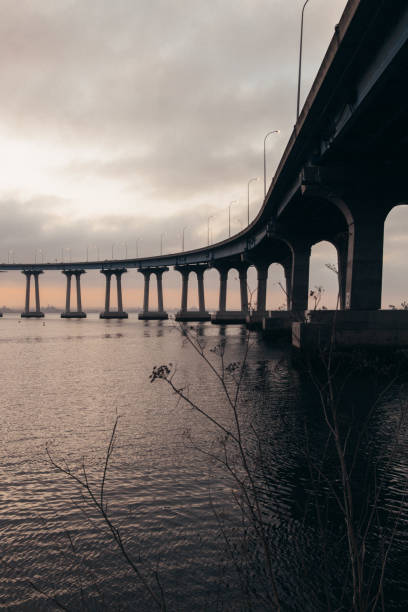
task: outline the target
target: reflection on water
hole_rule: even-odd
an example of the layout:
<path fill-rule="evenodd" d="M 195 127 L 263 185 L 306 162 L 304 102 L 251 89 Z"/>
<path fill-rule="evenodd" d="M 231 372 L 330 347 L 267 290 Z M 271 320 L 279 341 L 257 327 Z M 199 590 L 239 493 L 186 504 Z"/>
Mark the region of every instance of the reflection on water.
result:
<path fill-rule="evenodd" d="M 238 509 L 231 501 L 231 480 L 202 450 L 217 448 L 217 437 L 210 423 L 179 402 L 163 382 L 148 383 L 153 366 L 171 362 L 176 365 L 177 376 L 192 399 L 222 422 L 229 423 L 225 394 L 173 322 L 99 320 L 95 315 L 78 321 L 48 316 L 44 327 L 37 322 L 6 315 L 0 322 L 1 384 L 1 452 L 0 525 L 1 534 L 0 607 L 9 610 L 54 610 L 58 600 L 70 609 L 151 610 L 152 604 L 119 555 L 93 508 L 84 509 L 79 492 L 67 478 L 55 472 L 46 457 L 46 445 L 54 457 L 77 470 L 83 460 L 92 485 L 99 485 L 106 451 L 116 414 L 120 415 L 118 435 L 106 486 L 109 509 L 131 553 L 149 573 L 157 570 L 172 610 L 238 610 L 244 607 L 238 580 L 222 538 L 222 531 L 240 520 Z M 292 368 L 285 348 L 270 346 L 256 335 L 252 336 L 240 407 L 246 440 L 255 450 L 261 440 L 264 468 L 258 475 L 262 501 L 275 551 L 275 568 L 284 610 L 321 610 L 322 575 L 330 574 L 334 584 L 344 568 L 344 542 L 336 538 L 336 526 L 343 520 L 328 483 L 322 482 L 316 498 L 310 466 L 324 466 L 325 473 L 337 478 L 336 463 L 321 410 L 305 377 Z M 372 420 L 355 468 L 361 500 L 356 511 L 364 511 L 365 480 L 373 464 L 385 483 L 377 494 L 379 525 L 394 524 L 393 547 L 386 576 L 387 609 L 406 609 L 406 567 L 402 561 L 407 542 L 406 488 L 408 443 L 404 426 L 399 433 L 398 449 L 395 444 L 395 430 L 408 391 L 402 386 L 389 392 Z M 246 343 L 246 331 L 240 326 L 222 327 L 200 324 L 189 327 L 208 349 L 225 340 L 227 362 L 241 360 Z M 366 386 L 347 399 L 343 427 L 366 409 Z M 322 557 L 316 513 L 316 506 L 331 513 L 323 520 L 333 539 L 327 557 Z M 244 552 L 235 533 L 240 558 L 256 558 L 257 551 Z M 258 599 L 258 609 L 270 609 Z M 262 584 L 262 577 L 254 577 L 255 583 Z"/>

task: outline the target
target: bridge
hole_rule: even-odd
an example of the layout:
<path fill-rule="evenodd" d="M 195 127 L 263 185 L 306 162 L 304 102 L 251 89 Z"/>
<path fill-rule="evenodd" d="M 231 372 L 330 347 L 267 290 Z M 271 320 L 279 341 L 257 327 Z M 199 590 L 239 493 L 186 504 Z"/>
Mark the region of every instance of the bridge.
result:
<path fill-rule="evenodd" d="M 292 327 L 295 344 L 300 345 L 317 329 L 328 328 L 335 317 L 340 342 L 351 343 L 408 344 L 408 313 L 401 311 L 381 311 L 381 297 L 384 223 L 387 215 L 394 206 L 408 201 L 407 159 L 408 141 L 408 106 L 404 91 L 408 65 L 408 3 L 404 0 L 349 0 L 338 25 L 257 217 L 247 228 L 231 238 L 204 248 L 153 257 L 100 261 L 35 264 L 0 264 L 0 270 L 20 270 L 26 275 L 26 304 L 23 316 L 42 316 L 40 305 L 39 276 L 47 270 L 61 270 L 67 278 L 66 310 L 61 316 L 84 317 L 81 302 L 81 275 L 88 269 L 99 269 L 106 279 L 106 297 L 103 318 L 126 317 L 122 303 L 121 277 L 129 269 L 135 268 L 144 275 L 144 304 L 141 319 L 167 319 L 163 303 L 162 275 L 172 266 L 182 275 L 181 308 L 176 318 L 180 320 L 210 320 L 205 304 L 203 273 L 209 267 L 217 268 L 220 275 L 219 309 L 212 317 L 213 322 L 246 322 L 251 325 L 262 325 L 265 331 Z M 338 257 L 339 311 L 311 311 L 305 316 L 308 306 L 309 265 L 311 246 L 324 239 L 336 247 Z M 287 312 L 266 312 L 267 267 L 274 262 L 282 264 L 286 278 Z M 240 282 L 241 310 L 233 313 L 226 310 L 228 270 L 238 270 Z M 257 269 L 258 286 L 256 312 L 249 313 L 246 275 L 251 264 Z M 191 272 L 198 276 L 199 312 L 187 311 L 188 283 Z M 157 277 L 158 311 L 149 310 L 149 290 L 152 275 Z M 111 278 L 116 277 L 118 310 L 110 310 Z M 71 311 L 72 276 L 76 280 L 77 308 Z M 36 308 L 30 311 L 31 278 L 35 285 Z"/>

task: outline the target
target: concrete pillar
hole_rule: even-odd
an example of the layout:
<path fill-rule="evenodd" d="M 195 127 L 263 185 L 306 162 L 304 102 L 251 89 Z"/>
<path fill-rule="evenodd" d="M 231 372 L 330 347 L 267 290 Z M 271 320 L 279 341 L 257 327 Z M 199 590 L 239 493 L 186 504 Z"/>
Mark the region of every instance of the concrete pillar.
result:
<path fill-rule="evenodd" d="M 121 319 L 128 318 L 128 314 L 123 310 L 122 296 L 121 275 L 127 271 L 126 269 L 108 269 L 106 270 L 102 269 L 101 273 L 105 275 L 106 282 L 105 305 L 105 311 L 100 314 L 100 318 L 107 319 L 114 319 L 116 318 Z M 111 279 L 112 275 L 116 275 L 117 293 L 117 299 L 118 307 L 117 311 L 110 310 L 110 301 L 111 283 Z"/>
<path fill-rule="evenodd" d="M 201 314 L 205 313 L 205 306 L 204 283 L 204 270 L 202 269 L 197 269 L 196 272 L 198 288 L 199 311 Z"/>
<path fill-rule="evenodd" d="M 112 274 L 110 271 L 106 271 L 102 270 L 101 272 L 105 275 L 106 282 L 105 295 L 105 313 L 109 313 L 110 311 L 110 302 L 111 282 L 111 278 Z"/>
<path fill-rule="evenodd" d="M 182 275 L 182 286 L 181 307 L 181 312 L 183 313 L 187 312 L 188 300 L 188 289 L 189 271 L 187 268 L 186 270 L 180 271 Z"/>
<path fill-rule="evenodd" d="M 285 294 L 286 300 L 286 306 L 287 310 L 290 310 L 290 305 L 292 289 L 292 263 L 293 262 L 289 261 L 283 263 L 286 287 L 285 286 L 286 296 Z"/>
<path fill-rule="evenodd" d="M 26 290 L 25 307 L 24 314 L 28 314 L 30 310 L 30 292 L 31 276 L 31 272 L 23 271 L 26 277 Z"/>
<path fill-rule="evenodd" d="M 65 311 L 67 314 L 70 313 L 70 307 L 71 287 L 71 282 L 72 272 L 68 271 L 63 271 L 63 273 L 66 277 L 67 282 L 66 291 L 66 306 Z"/>
<path fill-rule="evenodd" d="M 185 322 L 190 321 L 198 321 L 202 322 L 210 320 L 210 315 L 205 310 L 204 288 L 203 275 L 207 266 L 198 264 L 194 265 L 183 264 L 175 267 L 174 269 L 181 273 L 182 281 L 181 308 L 176 314 L 175 319 L 177 321 Z M 197 274 L 198 296 L 199 310 L 188 310 L 188 294 L 189 276 L 192 271 Z"/>
<path fill-rule="evenodd" d="M 239 269 L 240 292 L 241 304 L 241 310 L 243 314 L 248 314 L 248 296 L 247 273 L 247 267 Z"/>
<path fill-rule="evenodd" d="M 39 274 L 41 273 L 36 271 L 34 274 L 35 288 L 35 299 L 36 309 L 35 311 L 38 315 L 40 312 L 40 303 L 39 284 Z"/>
<path fill-rule="evenodd" d="M 257 291 L 257 313 L 264 313 L 266 310 L 266 293 L 267 287 L 268 267 L 262 266 L 257 267 L 258 290 Z"/>
<path fill-rule="evenodd" d="M 219 312 L 222 313 L 226 312 L 227 285 L 228 269 L 219 269 L 220 277 L 220 282 L 219 305 Z"/>
<path fill-rule="evenodd" d="M 343 243 L 339 243 L 341 244 L 336 244 L 337 254 L 338 283 L 339 298 L 338 300 L 339 308 L 344 311 L 346 302 L 346 288 L 347 266 L 347 258 L 348 254 L 347 245 Z"/>
<path fill-rule="evenodd" d="M 311 246 L 302 244 L 304 245 L 293 245 L 292 277 L 291 284 L 290 310 L 295 314 L 300 314 L 308 309 L 309 277 L 309 269 Z"/>
<path fill-rule="evenodd" d="M 77 302 L 77 313 L 82 313 L 81 287 L 80 280 L 81 274 L 85 272 L 83 271 L 77 271 L 75 274 L 76 278 L 76 282 Z"/>
<path fill-rule="evenodd" d="M 382 277 L 383 255 L 384 223 L 385 216 L 381 211 L 376 213 L 376 206 L 374 201 L 372 206 L 354 216 L 354 223 L 350 224 L 349 231 L 345 295 L 345 308 L 352 310 L 376 310 L 381 308 Z"/>
<path fill-rule="evenodd" d="M 150 282 L 150 278 L 151 274 L 150 270 L 145 270 L 147 271 L 140 271 L 143 273 L 144 277 L 144 290 L 143 311 L 148 313 L 149 309 L 149 298 Z"/>
<path fill-rule="evenodd" d="M 144 291 L 143 310 L 138 314 L 138 318 L 142 320 L 164 320 L 168 319 L 168 313 L 164 311 L 163 300 L 163 288 L 162 281 L 163 273 L 169 270 L 169 268 L 165 266 L 157 267 L 139 269 L 139 272 L 144 275 Z M 156 274 L 158 302 L 158 308 L 154 311 L 149 311 L 149 302 L 150 280 L 152 274 Z"/>
<path fill-rule="evenodd" d="M 82 310 L 81 292 L 80 281 L 80 275 L 86 271 L 84 270 L 63 270 L 62 272 L 66 277 L 67 281 L 66 296 L 66 306 L 65 311 L 61 313 L 61 318 L 85 318 L 86 314 Z M 72 276 L 75 275 L 76 281 L 77 310 L 71 310 L 71 306 Z"/>
<path fill-rule="evenodd" d="M 119 314 L 123 314 L 123 308 L 122 293 L 121 278 L 122 272 L 115 272 L 117 287 L 117 298 L 118 312 Z"/>
<path fill-rule="evenodd" d="M 163 290 L 162 281 L 163 271 L 155 271 L 157 283 L 158 306 L 158 310 L 159 314 L 164 312 L 163 299 Z"/>
<path fill-rule="evenodd" d="M 39 279 L 39 275 L 44 272 L 41 270 L 23 270 L 22 272 L 26 277 L 26 291 L 25 308 L 21 316 L 29 318 L 30 317 L 39 318 L 44 316 L 40 309 Z M 31 311 L 30 308 L 30 292 L 31 276 L 34 276 L 35 290 L 35 310 Z"/>

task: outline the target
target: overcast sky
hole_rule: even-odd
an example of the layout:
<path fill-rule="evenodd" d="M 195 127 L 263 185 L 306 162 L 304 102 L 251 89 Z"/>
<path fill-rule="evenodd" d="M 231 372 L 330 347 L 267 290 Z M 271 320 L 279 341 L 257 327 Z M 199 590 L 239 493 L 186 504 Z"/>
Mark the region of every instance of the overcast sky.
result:
<path fill-rule="evenodd" d="M 84 258 L 88 247 L 89 258 L 110 258 L 113 244 L 114 257 L 135 256 L 137 238 L 143 255 L 159 253 L 161 233 L 166 251 L 180 250 L 183 226 L 186 249 L 206 244 L 208 215 L 214 215 L 211 224 L 212 240 L 224 238 L 228 231 L 228 205 L 232 200 L 232 231 L 238 231 L 246 222 L 247 180 L 259 176 L 261 181 L 251 184 L 251 218 L 261 206 L 263 187 L 263 137 L 271 129 L 281 130 L 268 140 L 267 167 L 270 180 L 292 130 L 295 119 L 300 13 L 304 0 L 69 0 L 0 0 L 0 152 L 2 163 L 0 186 L 0 260 L 33 260 L 37 248 L 37 259 Z M 310 0 L 305 13 L 302 95 L 304 100 L 347 0 Z"/>

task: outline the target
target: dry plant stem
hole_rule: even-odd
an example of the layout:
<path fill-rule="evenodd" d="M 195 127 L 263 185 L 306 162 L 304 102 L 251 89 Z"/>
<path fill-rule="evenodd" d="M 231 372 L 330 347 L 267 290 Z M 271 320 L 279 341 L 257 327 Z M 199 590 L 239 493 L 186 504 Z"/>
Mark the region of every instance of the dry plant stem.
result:
<path fill-rule="evenodd" d="M 336 316 L 339 306 L 339 295 L 333 319 L 330 340 L 327 356 L 322 352 L 320 356 L 324 365 L 326 380 L 322 385 L 315 376 L 309 363 L 309 374 L 318 391 L 325 421 L 333 438 L 340 469 L 341 479 L 342 501 L 335 495 L 346 524 L 346 530 L 353 585 L 353 610 L 358 611 L 366 610 L 368 604 L 365 586 L 365 569 L 366 541 L 375 516 L 383 483 L 377 487 L 372 507 L 367 520 L 365 529 L 362 534 L 358 534 L 355 527 L 354 506 L 354 499 L 351 486 L 351 476 L 354 470 L 363 437 L 366 432 L 371 418 L 381 399 L 396 382 L 398 374 L 394 376 L 380 393 L 371 407 L 364 424 L 359 433 L 349 469 L 346 462 L 346 452 L 351 434 L 351 426 L 342 441 L 339 425 L 337 411 L 343 389 L 352 373 L 346 376 L 336 399 L 336 391 L 334 387 L 334 380 L 337 372 L 333 370 L 333 361 L 335 346 Z M 376 593 L 373 597 L 371 610 L 375 609 L 382 594 L 384 572 L 391 544 L 391 540 L 381 562 L 381 576 Z M 398 436 L 403 420 L 403 415 L 401 415 L 398 431 Z M 397 444 L 388 462 L 390 463 Z"/>
<path fill-rule="evenodd" d="M 103 474 L 101 480 L 99 494 L 95 493 L 88 480 L 88 476 L 84 461 L 81 466 L 82 472 L 82 478 L 73 472 L 65 461 L 65 465 L 60 464 L 55 461 L 47 447 L 46 452 L 51 465 L 58 471 L 64 474 L 86 492 L 88 501 L 99 511 L 122 555 L 158 608 L 164 612 L 167 610 L 162 588 L 157 573 L 155 577 L 159 585 L 160 597 L 155 593 L 143 573 L 131 557 L 126 548 L 119 530 L 113 523 L 108 514 L 108 508 L 105 502 L 104 492 L 109 463 L 114 447 L 115 438 L 119 417 L 117 417 L 115 421 L 105 458 Z"/>
<path fill-rule="evenodd" d="M 247 453 L 243 445 L 241 426 L 238 411 L 238 401 L 249 349 L 249 335 L 248 333 L 243 359 L 238 378 L 233 377 L 235 384 L 235 392 L 232 397 L 225 380 L 226 368 L 224 358 L 224 348 L 222 344 L 219 355 L 221 366 L 220 373 L 207 356 L 203 347 L 199 341 L 194 342 L 187 330 L 180 325 L 181 333 L 204 361 L 219 382 L 232 412 L 236 431 L 235 433 L 225 427 L 218 421 L 192 401 L 184 392 L 183 388 L 176 387 L 168 370 L 162 375 L 154 376 L 150 379 L 161 378 L 167 382 L 175 393 L 180 397 L 193 409 L 199 413 L 212 423 L 237 445 L 242 466 L 249 483 L 249 489 L 237 476 L 231 468 L 227 460 L 223 463 L 238 483 L 243 494 L 254 525 L 257 529 L 263 547 L 268 575 L 272 588 L 276 610 L 280 610 L 279 598 L 272 564 L 272 560 L 269 548 L 267 535 L 265 529 L 259 497 L 253 474 L 248 462 Z M 255 504 L 254 508 L 249 496 L 249 490 Z"/>
<path fill-rule="evenodd" d="M 59 609 L 63 610 L 67 612 L 70 612 L 70 609 L 65 606 L 60 602 L 56 596 L 53 596 L 50 598 L 49 594 L 43 590 L 37 585 L 31 581 L 28 581 L 29 586 L 34 590 L 40 594 L 46 597 L 47 597 L 47 599 L 52 601 L 57 607 Z"/>
<path fill-rule="evenodd" d="M 242 382 L 249 349 L 249 335 L 247 332 L 247 338 L 244 355 L 235 391 L 234 399 L 232 400 L 225 382 L 224 350 L 221 351 L 221 361 L 222 365 L 221 376 L 216 370 L 205 355 L 203 349 L 194 343 L 189 335 L 186 335 L 190 343 L 194 348 L 205 360 L 217 377 L 221 384 L 230 406 L 232 410 L 237 433 L 235 440 L 237 442 L 242 463 L 245 472 L 249 480 L 251 492 L 254 498 L 256 509 L 256 518 L 259 525 L 269 577 L 271 581 L 276 605 L 278 610 L 280 610 L 279 599 L 272 566 L 272 562 L 263 520 L 259 497 L 253 475 L 248 462 L 247 454 L 243 446 L 241 427 L 237 408 L 240 390 Z M 252 504 L 248 504 L 251 511 L 252 511 Z"/>

